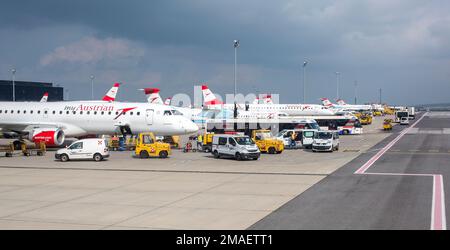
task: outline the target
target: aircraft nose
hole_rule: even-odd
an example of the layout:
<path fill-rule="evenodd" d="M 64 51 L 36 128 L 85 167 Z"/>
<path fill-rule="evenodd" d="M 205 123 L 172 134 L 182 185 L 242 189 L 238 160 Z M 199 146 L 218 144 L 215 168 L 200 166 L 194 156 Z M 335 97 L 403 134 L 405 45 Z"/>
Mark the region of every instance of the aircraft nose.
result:
<path fill-rule="evenodd" d="M 191 121 L 190 121 L 186 123 L 185 124 L 185 130 L 187 134 L 188 132 L 188 134 L 197 132 L 199 129 L 197 125 Z"/>

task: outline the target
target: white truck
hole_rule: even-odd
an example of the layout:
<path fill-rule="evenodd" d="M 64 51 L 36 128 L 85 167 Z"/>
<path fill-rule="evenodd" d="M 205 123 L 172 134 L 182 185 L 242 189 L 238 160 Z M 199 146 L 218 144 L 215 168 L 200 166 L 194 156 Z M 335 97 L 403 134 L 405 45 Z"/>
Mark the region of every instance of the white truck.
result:
<path fill-rule="evenodd" d="M 415 119 L 415 107 L 408 107 L 407 109 L 408 111 L 410 121 L 411 119 Z"/>

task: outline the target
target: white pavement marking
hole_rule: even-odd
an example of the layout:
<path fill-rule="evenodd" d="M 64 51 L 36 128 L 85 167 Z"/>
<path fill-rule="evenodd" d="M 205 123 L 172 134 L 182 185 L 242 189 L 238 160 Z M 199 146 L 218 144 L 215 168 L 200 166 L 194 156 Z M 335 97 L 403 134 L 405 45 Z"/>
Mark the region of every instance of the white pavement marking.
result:
<path fill-rule="evenodd" d="M 443 175 L 423 174 L 415 174 L 393 173 L 367 173 L 366 171 L 383 155 L 397 142 L 406 134 L 411 131 L 416 124 L 417 124 L 426 116 L 433 117 L 425 113 L 424 115 L 408 128 L 404 129 L 399 135 L 384 147 L 357 170 L 356 170 L 354 174 L 376 175 L 395 176 L 414 176 L 429 177 L 433 177 L 433 191 L 432 198 L 431 219 L 431 223 L 430 230 L 446 230 L 446 213 L 445 202 L 443 177 Z"/>

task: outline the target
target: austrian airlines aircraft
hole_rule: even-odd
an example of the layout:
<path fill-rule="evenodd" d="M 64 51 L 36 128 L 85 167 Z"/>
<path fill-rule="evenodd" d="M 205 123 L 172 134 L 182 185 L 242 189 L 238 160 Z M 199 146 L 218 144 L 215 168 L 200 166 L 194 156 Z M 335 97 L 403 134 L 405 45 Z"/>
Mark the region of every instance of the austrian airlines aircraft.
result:
<path fill-rule="evenodd" d="M 59 146 L 64 142 L 65 136 L 76 137 L 92 134 L 112 134 L 117 133 L 134 134 L 142 132 L 153 132 L 158 135 L 177 135 L 188 134 L 196 132 L 199 128 L 193 122 L 180 115 L 175 115 L 171 109 L 163 105 L 157 105 L 145 103 L 108 102 L 100 101 L 71 101 L 69 102 L 0 102 L 0 127 L 3 132 L 14 132 L 24 135 L 28 135 L 29 139 L 37 143 L 43 141 L 50 146 Z"/>
<path fill-rule="evenodd" d="M 337 105 L 332 103 L 331 102 L 329 99 L 325 98 L 321 98 L 321 99 L 323 106 L 333 109 L 341 111 L 368 111 L 372 109 L 372 106 L 370 105 L 351 105 L 347 104 L 342 100 L 341 99 L 337 100 L 338 104 Z"/>
<path fill-rule="evenodd" d="M 313 104 L 275 104 L 271 103 L 270 104 L 271 98 L 266 97 L 264 102 L 269 102 L 269 103 L 259 104 L 238 104 L 237 107 L 240 110 L 244 110 L 249 112 L 254 115 L 261 116 L 259 115 L 277 116 L 281 115 L 296 116 L 324 115 L 335 115 L 335 113 L 327 108 L 321 105 Z M 216 98 L 206 85 L 202 85 L 202 90 L 204 101 L 204 106 L 210 109 L 234 109 L 234 104 L 225 104 Z"/>

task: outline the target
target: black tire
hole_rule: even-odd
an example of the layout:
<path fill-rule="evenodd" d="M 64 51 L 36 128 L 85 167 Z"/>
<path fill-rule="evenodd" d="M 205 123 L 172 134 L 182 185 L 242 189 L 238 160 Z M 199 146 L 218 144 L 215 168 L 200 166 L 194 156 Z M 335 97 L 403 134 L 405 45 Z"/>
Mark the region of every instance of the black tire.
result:
<path fill-rule="evenodd" d="M 235 155 L 235 159 L 240 161 L 241 159 L 242 161 L 242 157 L 240 153 L 238 151 Z"/>
<path fill-rule="evenodd" d="M 276 151 L 276 154 L 281 154 L 283 152 L 281 151 Z"/>
<path fill-rule="evenodd" d="M 69 158 L 67 154 L 62 154 L 60 157 L 61 162 L 65 162 L 69 161 Z"/>
<path fill-rule="evenodd" d="M 276 151 L 274 147 L 270 147 L 268 150 L 268 153 L 271 154 L 275 154 Z"/>
<path fill-rule="evenodd" d="M 337 146 L 336 149 L 336 151 L 339 151 L 339 146 Z"/>
<path fill-rule="evenodd" d="M 43 156 L 43 152 L 37 152 L 37 156 Z"/>
<path fill-rule="evenodd" d="M 216 159 L 220 158 L 220 153 L 219 155 L 218 151 L 215 151 L 213 152 L 214 158 L 218 158 Z"/>
<path fill-rule="evenodd" d="M 168 157 L 168 152 L 164 150 L 162 151 L 160 151 L 159 156 L 160 158 L 164 158 L 163 159 Z"/>
<path fill-rule="evenodd" d="M 7 153 L 6 152 L 5 157 L 12 157 L 12 153 Z"/>
<path fill-rule="evenodd" d="M 145 159 L 149 158 L 149 155 L 147 151 L 143 150 L 144 151 L 141 151 L 139 156 L 140 156 L 141 159 Z"/>
<path fill-rule="evenodd" d="M 349 133 L 349 131 L 347 130 L 343 130 L 343 134 L 346 135 L 350 134 Z"/>
<path fill-rule="evenodd" d="M 258 160 L 260 158 L 252 158 L 252 160 Z"/>
<path fill-rule="evenodd" d="M 103 160 L 103 156 L 101 154 L 97 153 L 93 156 L 94 161 L 98 162 Z"/>

